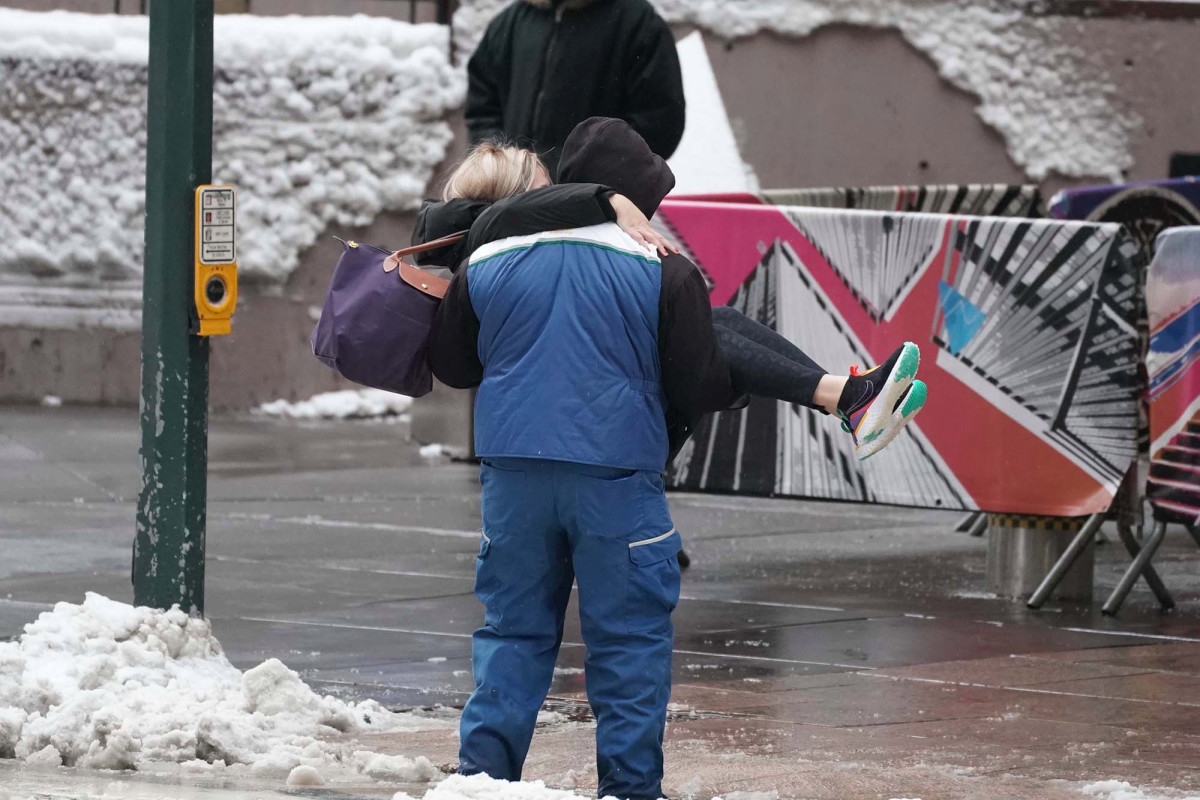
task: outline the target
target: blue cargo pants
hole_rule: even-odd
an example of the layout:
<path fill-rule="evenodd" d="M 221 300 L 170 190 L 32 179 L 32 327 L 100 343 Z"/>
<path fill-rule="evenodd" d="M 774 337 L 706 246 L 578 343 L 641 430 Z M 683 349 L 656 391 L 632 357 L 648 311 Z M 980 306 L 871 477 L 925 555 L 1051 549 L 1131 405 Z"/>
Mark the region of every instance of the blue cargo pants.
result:
<path fill-rule="evenodd" d="M 588 697 L 597 721 L 596 754 L 600 796 L 652 800 L 662 797 L 662 743 L 669 695 L 673 629 L 670 615 L 678 601 L 680 583 L 677 557 L 682 542 L 671 521 L 661 474 L 559 462 L 515 458 L 485 460 L 481 468 L 483 533 L 474 592 L 485 606 L 485 623 L 473 636 L 473 667 L 476 687 L 463 712 L 460 733 L 460 772 L 519 781 L 539 710 L 550 687 L 573 582 L 577 582 L 582 633 L 586 647 L 585 674 Z"/>

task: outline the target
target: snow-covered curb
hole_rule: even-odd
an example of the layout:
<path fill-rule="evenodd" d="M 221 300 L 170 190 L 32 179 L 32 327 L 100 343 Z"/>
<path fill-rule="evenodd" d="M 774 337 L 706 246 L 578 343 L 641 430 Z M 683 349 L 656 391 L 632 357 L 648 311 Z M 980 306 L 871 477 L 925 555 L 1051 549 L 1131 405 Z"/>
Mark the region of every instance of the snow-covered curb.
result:
<path fill-rule="evenodd" d="M 358 389 L 318 394 L 306 400 L 291 402 L 281 399 L 261 404 L 255 411 L 256 414 L 294 419 L 334 419 L 391 417 L 405 414 L 412 406 L 412 398 L 402 395 L 375 389 Z"/>
<path fill-rule="evenodd" d="M 408 759 L 355 750 L 338 741 L 338 735 L 452 727 L 451 722 L 393 713 L 372 701 L 353 704 L 317 694 L 279 660 L 271 659 L 243 674 L 227 660 L 208 623 L 176 608 L 166 612 L 123 604 L 90 592 L 82 604 L 60 603 L 28 625 L 18 641 L 0 644 L 0 758 L 20 758 L 32 764 L 134 770 L 150 762 L 174 762 L 202 770 L 216 764 L 282 777 L 299 765 L 319 770 L 346 770 L 386 780 L 432 780 L 440 774 L 426 758 Z"/>
<path fill-rule="evenodd" d="M 366 17 L 264 17 L 219 14 L 215 22 L 214 181 L 234 183 L 239 189 L 239 261 L 244 277 L 279 281 L 297 266 L 299 253 L 328 228 L 367 225 L 385 210 L 414 209 L 453 137 L 445 115 L 462 104 L 465 84 L 462 71 L 449 63 L 447 28 Z M 0 196 L 0 273 L 42 286 L 100 287 L 140 279 L 145 186 L 147 17 L 0 10 L 0 72 Z"/>
<path fill-rule="evenodd" d="M 424 794 L 424 800 L 581 800 L 586 797 L 568 789 L 551 789 L 541 781 L 508 782 L 479 775 L 469 777 L 454 775 L 431 788 Z M 1080 793 L 1081 799 L 1094 800 L 1198 800 L 1198 798 L 1170 790 L 1148 792 L 1123 781 L 1111 780 L 1088 784 L 1068 784 Z M 712 798 L 712 800 L 779 800 L 779 792 L 772 791 L 738 791 Z M 392 800 L 417 800 L 407 793 L 399 792 L 394 795 Z M 697 798 L 697 793 L 681 789 L 682 797 Z M 906 800 L 920 800 L 914 797 Z"/>
<path fill-rule="evenodd" d="M 1088 31 L 1099 24 L 1091 20 L 1026 14 L 1020 8 L 965 0 L 650 0 L 669 23 L 693 25 L 730 40 L 764 31 L 803 38 L 823 26 L 840 23 L 899 30 L 908 42 L 932 59 L 944 79 L 980 98 L 977 114 L 1004 136 L 1011 156 L 1031 178 L 1039 180 L 1054 172 L 1069 176 L 1099 176 L 1115 180 L 1132 165 L 1131 136 L 1142 124 L 1121 102 L 1102 55 L 1088 48 Z M 453 21 L 458 59 L 470 57 L 489 20 L 510 0 L 462 0 Z"/>

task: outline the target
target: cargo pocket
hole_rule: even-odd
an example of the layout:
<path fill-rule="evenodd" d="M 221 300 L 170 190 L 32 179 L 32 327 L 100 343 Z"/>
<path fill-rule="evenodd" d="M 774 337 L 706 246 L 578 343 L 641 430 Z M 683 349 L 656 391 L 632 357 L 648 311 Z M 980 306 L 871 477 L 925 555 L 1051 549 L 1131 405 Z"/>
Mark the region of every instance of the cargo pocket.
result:
<path fill-rule="evenodd" d="M 664 534 L 647 539 L 636 541 L 628 544 L 630 558 L 633 564 L 640 566 L 648 566 L 673 557 L 682 549 L 682 541 L 677 529 L 672 528 Z"/>
<path fill-rule="evenodd" d="M 680 571 L 676 557 L 682 546 L 681 536 L 674 527 L 657 536 L 632 542 L 627 544 L 630 563 L 629 589 L 626 601 L 626 618 L 630 632 L 649 632 L 669 629 L 670 615 L 677 605 L 680 591 Z"/>
<path fill-rule="evenodd" d="M 484 605 L 486 610 L 489 606 L 489 601 L 503 589 L 503 582 L 497 559 L 487 559 L 492 545 L 492 538 L 487 534 L 481 531 L 480 545 L 475 565 L 475 573 L 474 594 Z"/>

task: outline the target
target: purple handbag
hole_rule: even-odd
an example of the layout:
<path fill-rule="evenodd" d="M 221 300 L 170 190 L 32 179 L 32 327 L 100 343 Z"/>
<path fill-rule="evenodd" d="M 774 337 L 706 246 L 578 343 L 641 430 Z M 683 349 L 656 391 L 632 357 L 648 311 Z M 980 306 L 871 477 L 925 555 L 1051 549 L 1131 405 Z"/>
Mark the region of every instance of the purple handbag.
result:
<path fill-rule="evenodd" d="M 346 379 L 365 386 L 420 398 L 432 390 L 432 375 L 426 355 L 432 321 L 450 282 L 402 261 L 404 256 L 446 246 L 466 236 L 463 232 L 392 253 L 370 245 L 345 240 L 319 319 L 309 340 L 315 356 Z"/>

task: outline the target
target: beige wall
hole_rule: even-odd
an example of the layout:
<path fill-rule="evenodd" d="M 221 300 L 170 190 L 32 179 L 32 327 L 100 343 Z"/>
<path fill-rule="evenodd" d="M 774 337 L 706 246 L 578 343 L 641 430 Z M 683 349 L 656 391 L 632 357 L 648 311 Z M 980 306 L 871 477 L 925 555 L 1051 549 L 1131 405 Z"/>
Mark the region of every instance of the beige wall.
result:
<path fill-rule="evenodd" d="M 706 36 L 709 56 L 745 159 L 754 166 L 764 188 L 953 182 L 1022 182 L 1028 180 L 1007 153 L 1004 139 L 975 114 L 976 98 L 941 80 L 932 61 L 908 44 L 898 32 L 841 25 L 826 27 L 800 40 L 764 34 L 729 43 Z M 1196 21 L 1108 19 L 1089 22 L 1090 47 L 1102 55 L 1116 81 L 1120 102 L 1145 120 L 1133 143 L 1134 166 L 1127 177 L 1135 180 L 1165 177 L 1172 151 L 1200 152 L 1200 25 Z M 1050 176 L 1042 185 L 1050 193 L 1062 187 L 1103 181 Z"/>

